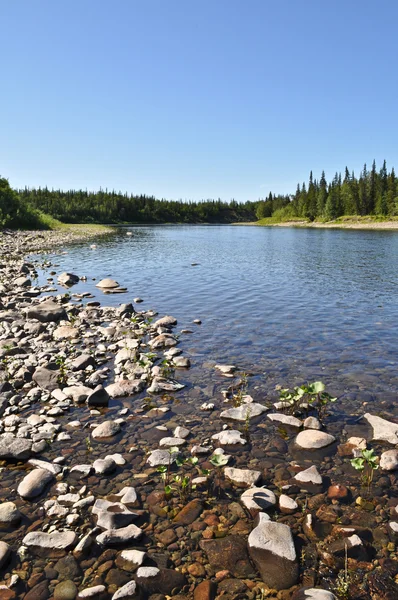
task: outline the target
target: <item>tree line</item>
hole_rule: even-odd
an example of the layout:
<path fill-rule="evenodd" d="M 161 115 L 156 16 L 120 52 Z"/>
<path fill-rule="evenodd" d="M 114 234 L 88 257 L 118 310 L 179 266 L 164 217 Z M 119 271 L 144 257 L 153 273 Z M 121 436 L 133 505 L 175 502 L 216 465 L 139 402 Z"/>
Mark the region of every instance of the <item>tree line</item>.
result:
<path fill-rule="evenodd" d="M 393 167 L 388 173 L 385 159 L 379 171 L 374 160 L 370 171 L 365 164 L 358 177 L 346 167 L 344 174 L 336 173 L 331 182 L 327 182 L 324 170 L 319 180 L 314 179 L 311 171 L 308 183 L 299 184 L 294 195 L 288 198 L 275 197 L 271 193 L 267 199 L 259 202 L 256 211 L 256 215 L 258 219 L 271 216 L 286 220 L 290 217 L 313 220 L 324 220 L 329 221 L 345 215 L 353 215 L 364 216 L 368 215 L 391 216 L 398 216 L 398 181 Z"/>
<path fill-rule="evenodd" d="M 319 180 L 315 179 L 311 171 L 308 183 L 298 184 L 295 195 L 276 195 L 271 192 L 267 198 L 243 203 L 235 201 L 207 200 L 199 202 L 188 202 L 159 199 L 145 195 L 135 195 L 101 189 L 95 192 L 84 190 L 56 190 L 45 187 L 12 190 L 7 179 L 0 177 L 0 227 L 52 227 L 51 218 L 67 223 L 215 223 L 248 222 L 269 217 L 282 221 L 291 219 L 332 220 L 345 215 L 379 215 L 383 217 L 398 217 L 398 182 L 393 168 L 388 172 L 385 160 L 379 171 L 374 160 L 371 169 L 365 164 L 358 177 L 346 167 L 344 174 L 338 173 L 328 182 L 323 171 Z"/>

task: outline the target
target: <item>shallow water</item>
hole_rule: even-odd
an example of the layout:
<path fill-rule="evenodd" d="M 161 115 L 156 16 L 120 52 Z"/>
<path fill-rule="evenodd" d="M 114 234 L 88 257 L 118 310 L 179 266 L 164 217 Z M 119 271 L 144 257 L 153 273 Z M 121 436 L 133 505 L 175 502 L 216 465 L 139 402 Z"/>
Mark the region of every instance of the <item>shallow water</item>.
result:
<path fill-rule="evenodd" d="M 68 248 L 67 254 L 56 257 L 57 273 L 65 270 L 89 277 L 88 281 L 73 287 L 70 292 L 90 291 L 101 296 L 102 303 L 115 305 L 141 295 L 145 302 L 137 308 L 158 310 L 162 314 L 172 314 L 179 319 L 178 328 L 192 328 L 193 334 L 182 336 L 183 349 L 192 359 L 194 368 L 188 379 L 203 379 L 202 365 L 217 362 L 235 363 L 240 369 L 254 374 L 258 392 L 270 394 L 277 384 L 290 387 L 306 380 L 322 379 L 334 393 L 351 401 L 339 403 L 339 410 L 350 414 L 354 401 L 374 401 L 394 398 L 398 380 L 396 370 L 398 343 L 396 332 L 398 312 L 398 232 L 279 228 L 261 228 L 245 226 L 178 226 L 146 226 L 123 228 L 112 237 L 97 240 L 97 249 L 90 249 L 89 243 Z M 130 291 L 126 294 L 104 296 L 95 286 L 96 280 L 111 276 Z M 201 326 L 191 324 L 196 317 L 202 320 Z"/>

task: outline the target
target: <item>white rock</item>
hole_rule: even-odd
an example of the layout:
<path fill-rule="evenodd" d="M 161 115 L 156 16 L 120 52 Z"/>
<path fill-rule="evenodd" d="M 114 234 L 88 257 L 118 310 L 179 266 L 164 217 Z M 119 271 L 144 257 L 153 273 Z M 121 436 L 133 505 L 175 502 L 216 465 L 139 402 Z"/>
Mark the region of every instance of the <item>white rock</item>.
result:
<path fill-rule="evenodd" d="M 119 433 L 121 429 L 119 424 L 115 421 L 105 421 L 99 425 L 93 430 L 91 435 L 95 439 L 106 438 L 111 437 Z"/>
<path fill-rule="evenodd" d="M 272 413 L 267 415 L 268 418 L 272 421 L 280 423 L 284 425 L 292 427 L 299 428 L 302 426 L 302 421 L 293 416 L 282 414 L 284 413 Z"/>
<path fill-rule="evenodd" d="M 152 467 L 162 465 L 166 465 L 173 464 L 175 461 L 177 456 L 173 452 L 171 455 L 169 451 L 158 449 L 160 450 L 155 450 L 151 452 L 146 462 Z"/>
<path fill-rule="evenodd" d="M 307 429 L 313 429 L 320 430 L 322 429 L 322 425 L 320 421 L 316 417 L 310 416 L 311 417 L 307 417 L 304 421 L 304 428 Z"/>
<path fill-rule="evenodd" d="M 239 486 L 245 486 L 249 487 L 254 485 L 261 477 L 261 472 L 245 469 L 239 469 L 231 467 L 226 467 L 224 471 L 225 476 L 231 481 L 235 484 Z"/>
<path fill-rule="evenodd" d="M 104 592 L 105 592 L 106 589 L 104 585 L 97 585 L 99 586 L 95 586 L 87 588 L 86 588 L 80 591 L 77 597 L 77 600 L 85 600 L 90 598 L 97 597 Z"/>
<path fill-rule="evenodd" d="M 328 446 L 334 442 L 335 440 L 334 436 L 331 435 L 324 432 L 312 429 L 308 429 L 303 431 L 299 433 L 295 439 L 295 443 L 300 447 L 304 449 L 320 449 Z"/>
<path fill-rule="evenodd" d="M 41 494 L 44 489 L 46 485 L 53 481 L 54 475 L 50 471 L 42 469 L 34 469 L 27 474 L 20 483 L 17 489 L 18 494 L 24 499 L 28 499 L 33 498 Z"/>
<path fill-rule="evenodd" d="M 296 501 L 283 493 L 279 498 L 279 506 L 282 513 L 287 514 L 291 514 L 297 511 L 298 509 L 298 505 Z"/>
<path fill-rule="evenodd" d="M 387 471 L 393 471 L 398 469 L 398 450 L 394 449 L 383 452 L 380 458 L 380 468 Z"/>
<path fill-rule="evenodd" d="M 135 581 L 132 580 L 123 586 L 122 588 L 118 589 L 112 597 L 112 600 L 116 600 L 129 599 L 134 595 L 135 595 L 136 589 L 136 585 Z"/>
<path fill-rule="evenodd" d="M 373 429 L 373 435 L 372 440 L 380 441 L 384 441 L 388 442 L 392 444 L 398 444 L 398 424 L 390 422 L 377 416 L 374 416 L 368 413 L 367 412 L 364 416 Z"/>
<path fill-rule="evenodd" d="M 142 530 L 133 524 L 126 527 L 118 529 L 111 529 L 104 532 L 97 536 L 96 540 L 98 544 L 107 546 L 108 545 L 126 544 L 131 541 L 140 538 L 142 534 Z"/>
<path fill-rule="evenodd" d="M 184 439 L 188 437 L 190 432 L 189 431 L 188 429 L 180 426 L 177 426 L 174 431 L 173 433 L 174 437 L 178 438 L 182 438 Z"/>
<path fill-rule="evenodd" d="M 36 547 L 44 549 L 59 549 L 66 550 L 75 545 L 77 538 L 76 534 L 72 531 L 66 531 L 60 532 L 55 530 L 50 533 L 38 532 L 37 531 L 28 533 L 23 539 L 23 544 L 28 547 Z"/>
<path fill-rule="evenodd" d="M 265 488 L 251 487 L 241 495 L 240 499 L 244 506 L 249 510 L 254 510 L 261 511 L 266 510 L 272 507 L 276 504 L 276 499 L 275 495 L 272 491 Z"/>
<path fill-rule="evenodd" d="M 220 444 L 225 446 L 232 445 L 245 445 L 247 442 L 242 435 L 241 431 L 235 430 L 226 430 L 212 436 L 212 439 L 218 440 Z"/>
<path fill-rule="evenodd" d="M 186 444 L 186 440 L 182 438 L 172 437 L 165 437 L 160 440 L 159 445 L 162 447 L 178 447 L 182 446 Z"/>
<path fill-rule="evenodd" d="M 248 404 L 243 404 L 239 407 L 227 409 L 220 414 L 221 418 L 229 419 L 244 422 L 249 419 L 254 418 L 262 414 L 268 410 L 267 408 L 257 403 L 252 403 Z"/>
<path fill-rule="evenodd" d="M 294 476 L 294 480 L 301 483 L 308 483 L 316 485 L 322 485 L 322 478 L 315 466 L 311 466 L 311 467 L 298 473 Z"/>

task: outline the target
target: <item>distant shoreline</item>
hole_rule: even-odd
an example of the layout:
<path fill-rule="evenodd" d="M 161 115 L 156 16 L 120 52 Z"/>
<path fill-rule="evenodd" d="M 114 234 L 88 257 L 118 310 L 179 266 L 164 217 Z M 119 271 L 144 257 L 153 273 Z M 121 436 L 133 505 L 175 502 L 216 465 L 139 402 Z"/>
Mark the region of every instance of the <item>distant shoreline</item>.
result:
<path fill-rule="evenodd" d="M 296 221 L 273 223 L 272 222 L 268 223 L 255 222 L 247 223 L 234 223 L 234 225 L 247 225 L 263 227 L 279 227 L 302 228 L 336 229 L 372 230 L 398 230 L 398 221 L 360 221 L 362 220 L 355 221 L 346 220 L 348 221 L 333 221 L 324 223 L 318 222 Z"/>

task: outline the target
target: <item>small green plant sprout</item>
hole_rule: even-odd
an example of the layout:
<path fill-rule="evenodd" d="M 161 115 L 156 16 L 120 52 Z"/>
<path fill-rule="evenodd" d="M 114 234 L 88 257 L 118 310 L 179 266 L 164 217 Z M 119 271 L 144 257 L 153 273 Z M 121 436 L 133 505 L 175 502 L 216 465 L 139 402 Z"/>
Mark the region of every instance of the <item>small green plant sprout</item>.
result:
<path fill-rule="evenodd" d="M 379 468 L 378 459 L 373 449 L 368 450 L 364 449 L 366 450 L 361 450 L 361 456 L 351 459 L 351 464 L 354 468 L 362 473 L 362 481 L 365 486 L 366 484 L 369 490 L 373 480 L 374 475 L 374 471 Z"/>
<path fill-rule="evenodd" d="M 220 467 L 224 466 L 228 463 L 229 457 L 224 454 L 213 454 L 209 461 L 212 465 L 216 467 Z"/>
<path fill-rule="evenodd" d="M 314 407 L 318 414 L 319 419 L 322 420 L 326 415 L 327 408 L 330 403 L 334 403 L 337 399 L 325 391 L 325 386 L 320 380 L 315 382 L 295 387 L 293 391 L 286 388 L 280 390 L 280 401 L 289 404 L 293 414 L 296 409 L 306 407 L 308 410 L 308 404 Z"/>
<path fill-rule="evenodd" d="M 244 399 L 247 394 L 248 382 L 248 373 L 242 372 L 240 376 L 240 379 L 236 386 L 236 392 L 232 387 L 232 403 L 235 408 L 240 407 L 244 403 Z"/>
<path fill-rule="evenodd" d="M 165 379 L 173 377 L 174 373 L 174 370 L 172 362 L 169 359 L 165 358 L 161 361 L 161 374 Z"/>
<path fill-rule="evenodd" d="M 160 473 L 161 477 L 164 482 L 165 489 L 169 485 L 170 481 L 170 468 L 174 458 L 178 459 L 179 451 L 178 447 L 170 447 L 168 450 L 170 455 L 169 460 L 167 465 L 159 465 L 157 468 L 157 472 Z"/>
<path fill-rule="evenodd" d="M 67 376 L 67 372 L 65 362 L 65 357 L 62 355 L 58 355 L 55 361 L 58 367 L 59 367 L 58 382 L 60 384 L 66 384 L 67 382 L 68 377 Z"/>
<path fill-rule="evenodd" d="M 89 453 L 93 450 L 91 442 L 90 437 L 86 437 L 85 439 L 86 449 L 87 453 Z"/>
<path fill-rule="evenodd" d="M 347 545 L 345 542 L 345 566 L 344 570 L 339 571 L 338 575 L 335 582 L 334 590 L 340 599 L 344 600 L 350 600 L 351 595 L 350 594 L 351 577 L 348 571 L 348 558 Z"/>

